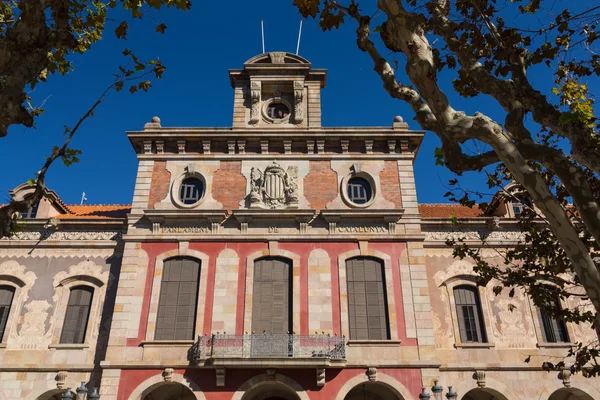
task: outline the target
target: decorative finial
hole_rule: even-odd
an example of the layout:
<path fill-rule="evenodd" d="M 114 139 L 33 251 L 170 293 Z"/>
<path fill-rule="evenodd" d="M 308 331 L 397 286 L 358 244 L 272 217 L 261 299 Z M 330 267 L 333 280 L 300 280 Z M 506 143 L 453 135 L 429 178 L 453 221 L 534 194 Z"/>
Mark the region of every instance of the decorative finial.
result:
<path fill-rule="evenodd" d="M 394 122 L 404 122 L 402 117 L 398 115 L 399 116 L 395 116 L 394 118 Z"/>
<path fill-rule="evenodd" d="M 431 396 L 430 394 L 426 392 L 426 388 L 424 387 L 422 387 L 422 391 L 419 395 L 419 400 L 429 400 Z"/>

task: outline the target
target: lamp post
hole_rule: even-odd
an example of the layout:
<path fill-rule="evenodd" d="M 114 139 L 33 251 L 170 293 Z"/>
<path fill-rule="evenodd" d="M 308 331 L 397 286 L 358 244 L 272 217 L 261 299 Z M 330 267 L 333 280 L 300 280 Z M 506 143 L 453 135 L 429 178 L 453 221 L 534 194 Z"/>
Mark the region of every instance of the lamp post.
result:
<path fill-rule="evenodd" d="M 443 387 L 439 384 L 437 380 L 434 381 L 434 386 L 431 387 L 431 391 L 433 392 L 433 400 L 442 400 L 443 392 Z M 447 400 L 458 400 L 458 393 L 453 390 L 452 386 L 449 386 L 446 396 Z M 430 400 L 432 396 L 427 392 L 425 387 L 422 387 L 422 392 L 418 395 L 419 400 Z"/>
<path fill-rule="evenodd" d="M 67 388 L 61 395 L 62 400 L 99 400 L 100 396 L 98 393 L 97 388 L 93 388 L 90 393 L 84 381 L 82 381 L 80 386 L 75 390 L 76 394 L 74 396 L 71 388 Z"/>

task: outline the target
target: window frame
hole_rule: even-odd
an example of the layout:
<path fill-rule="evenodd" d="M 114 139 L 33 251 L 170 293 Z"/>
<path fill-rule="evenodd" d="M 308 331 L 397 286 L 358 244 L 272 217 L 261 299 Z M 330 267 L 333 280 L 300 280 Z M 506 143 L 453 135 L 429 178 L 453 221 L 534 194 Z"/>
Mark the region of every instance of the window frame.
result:
<path fill-rule="evenodd" d="M 458 334 L 461 344 L 484 344 L 488 343 L 488 334 L 485 327 L 485 321 L 481 299 L 477 287 L 470 285 L 465 284 L 453 286 L 452 293 L 454 299 L 454 306 L 459 329 Z M 459 305 L 474 307 L 477 314 L 473 316 L 475 333 L 477 334 L 479 340 L 473 341 L 469 341 L 462 337 L 460 326 L 461 326 L 461 317 L 459 311 Z M 464 290 L 473 293 L 474 297 L 474 304 L 457 304 L 457 291 Z M 465 333 L 467 333 L 466 323 L 464 321 L 465 327 Z"/>
<path fill-rule="evenodd" d="M 348 317 L 348 338 L 352 341 L 387 341 L 391 340 L 390 314 L 388 296 L 386 271 L 384 261 L 376 257 L 364 256 L 355 256 L 357 257 L 352 257 L 345 260 L 346 276 L 346 285 Z M 352 328 L 350 316 L 350 295 L 349 282 L 348 264 L 356 260 L 369 260 L 377 262 L 381 270 L 381 285 L 383 300 L 383 305 L 378 305 L 383 308 L 385 321 L 384 322 L 386 330 L 385 334 L 386 338 L 376 339 L 370 337 L 370 332 L 367 333 L 368 338 L 355 338 L 351 336 Z M 361 281 L 352 281 L 356 283 Z M 367 332 L 369 330 L 368 325 L 367 327 Z M 366 280 L 362 282 L 367 282 Z"/>
<path fill-rule="evenodd" d="M 27 271 L 27 268 L 14 260 L 9 260 L 4 262 L 0 263 L 0 285 L 13 287 L 14 291 L 13 299 L 5 328 L 3 337 L 0 343 L 0 348 L 5 348 L 12 335 L 16 332 L 18 320 L 22 313 L 25 301 L 28 299 L 28 294 L 38 276 L 32 271 Z"/>
<path fill-rule="evenodd" d="M 253 280 L 252 287 L 253 285 L 253 291 L 252 306 L 253 312 L 252 314 L 253 318 L 251 322 L 251 328 L 253 332 L 262 333 L 253 325 L 254 317 L 256 316 L 255 303 L 257 296 L 253 295 L 256 293 L 256 278 L 257 280 L 256 272 L 257 264 L 263 261 L 274 260 L 287 264 L 288 270 L 288 274 L 287 281 L 288 279 L 287 297 L 288 295 L 287 304 L 288 302 L 287 311 L 287 318 L 288 332 L 294 332 L 293 324 L 294 320 L 293 309 L 294 311 L 294 287 L 293 264 L 293 260 L 285 257 L 275 256 L 266 256 L 254 260 L 253 265 L 253 272 L 252 276 Z"/>
<path fill-rule="evenodd" d="M 155 339 L 156 327 L 161 284 L 165 261 L 177 257 L 188 257 L 197 260 L 200 264 L 200 271 L 196 313 L 196 322 L 194 330 L 195 334 L 204 334 L 203 329 L 207 291 L 207 277 L 209 261 L 209 257 L 204 253 L 186 248 L 176 249 L 167 251 L 157 256 L 153 267 L 149 267 L 149 273 L 153 273 L 153 278 L 151 295 L 146 328 L 146 332 L 143 343 L 179 343 L 183 342 L 192 344 L 194 340 L 178 341 L 160 341 Z"/>
<path fill-rule="evenodd" d="M 532 299 L 528 296 L 536 337 L 537 343 L 537 347 L 542 348 L 568 348 L 574 346 L 573 338 L 575 337 L 572 325 L 563 320 L 566 335 L 568 340 L 565 342 L 547 342 L 545 336 L 544 327 L 541 323 L 540 308 L 534 304 Z M 558 299 L 558 306 L 562 309 L 566 308 L 567 305 L 564 300 Z M 548 284 L 549 290 L 553 290 L 551 284 Z"/>
<path fill-rule="evenodd" d="M 92 310 L 92 306 L 94 302 L 94 298 L 97 294 L 95 288 L 90 285 L 83 284 L 79 285 L 74 285 L 70 287 L 65 312 L 62 316 L 62 320 L 61 332 L 59 340 L 59 344 L 63 346 L 66 345 L 85 345 L 88 333 L 88 325 L 90 325 L 90 319 Z M 85 320 L 85 327 L 83 330 L 83 340 L 80 342 L 63 342 L 63 337 L 65 334 L 65 324 L 69 309 L 69 303 L 73 294 L 73 290 L 81 290 L 86 291 L 91 293 L 91 297 L 88 306 L 87 314 Z"/>
<path fill-rule="evenodd" d="M 446 295 L 448 299 L 448 305 L 449 309 L 445 311 L 450 313 L 452 321 L 454 338 L 454 346 L 457 348 L 494 348 L 495 346 L 493 331 L 491 325 L 492 318 L 491 307 L 487 291 L 487 287 L 478 286 L 475 282 L 475 277 L 470 275 L 460 275 L 451 277 L 441 284 L 439 289 L 443 290 L 445 285 Z M 481 311 L 487 342 L 483 343 L 465 343 L 461 342 L 459 325 L 454 294 L 454 288 L 458 286 L 471 286 L 477 289 L 479 296 Z"/>
<path fill-rule="evenodd" d="M 367 208 L 371 206 L 376 200 L 378 196 L 379 191 L 377 185 L 377 181 L 370 173 L 363 171 L 358 171 L 360 172 L 353 171 L 342 179 L 340 186 L 340 192 L 342 199 L 347 206 L 351 208 Z M 371 189 L 371 196 L 370 200 L 362 204 L 354 203 L 350 198 L 348 194 L 348 183 L 354 178 L 362 178 L 370 185 Z"/>
<path fill-rule="evenodd" d="M 100 332 L 100 327 L 103 305 L 105 300 L 109 274 L 108 265 L 100 265 L 90 260 L 84 260 L 78 264 L 69 267 L 68 271 L 61 271 L 54 276 L 53 282 L 55 293 L 55 305 L 52 317 L 55 323 L 49 348 L 64 349 L 70 349 L 93 348 L 97 342 Z M 94 290 L 87 325 L 84 336 L 84 343 L 80 344 L 64 344 L 60 343 L 64 323 L 71 289 L 77 286 L 87 286 Z"/>
<path fill-rule="evenodd" d="M 0 343 L 5 343 L 7 336 L 9 319 L 14 311 L 14 307 L 13 306 L 15 302 L 17 295 L 17 289 L 14 285 L 10 285 L 2 283 L 0 283 L 0 290 L 7 289 L 12 293 L 11 300 L 8 306 L 8 312 L 5 319 L 4 327 L 2 327 L 2 318 L 0 318 Z M 4 317 L 4 315 L 1 316 Z"/>
<path fill-rule="evenodd" d="M 172 203 L 177 207 L 183 209 L 192 209 L 197 207 L 201 205 L 206 199 L 208 197 L 209 189 L 208 185 L 207 180 L 203 175 L 195 171 L 191 172 L 187 171 L 178 176 L 172 183 L 170 193 Z M 201 198 L 197 202 L 190 204 L 186 204 L 180 199 L 180 195 L 183 182 L 189 178 L 195 178 L 199 179 L 202 183 L 204 189 Z"/>
<path fill-rule="evenodd" d="M 160 303 L 165 274 L 164 273 L 167 263 L 178 260 L 186 260 L 195 262 L 198 266 L 197 281 L 195 284 L 196 295 L 194 300 L 195 304 L 193 308 L 197 311 L 198 307 L 202 267 L 203 267 L 201 261 L 193 257 L 185 256 L 176 256 L 164 260 L 163 265 L 160 282 L 160 289 L 157 297 L 158 303 L 156 313 L 156 321 L 154 327 L 154 339 L 158 341 L 179 341 L 194 340 L 194 339 L 198 333 L 197 327 L 198 321 L 198 316 L 197 312 L 194 312 L 194 320 L 191 327 L 192 328 L 191 337 L 186 339 L 164 338 L 160 339 L 156 337 L 158 326 L 158 319 L 161 313 Z M 181 280 L 176 282 L 182 282 Z"/>

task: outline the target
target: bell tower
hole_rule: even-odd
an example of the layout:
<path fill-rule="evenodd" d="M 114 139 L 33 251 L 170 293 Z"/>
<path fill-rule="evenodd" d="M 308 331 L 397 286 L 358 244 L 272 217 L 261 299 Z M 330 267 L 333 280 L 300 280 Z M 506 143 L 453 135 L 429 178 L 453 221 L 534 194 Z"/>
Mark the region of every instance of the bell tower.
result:
<path fill-rule="evenodd" d="M 229 71 L 231 85 L 234 89 L 234 97 L 233 128 L 287 129 L 294 128 L 321 128 L 321 118 L 320 90 L 325 86 L 326 70 L 322 69 L 313 69 L 309 61 L 297 55 L 285 52 L 271 52 L 258 55 L 245 62 L 244 69 L 234 69 Z"/>

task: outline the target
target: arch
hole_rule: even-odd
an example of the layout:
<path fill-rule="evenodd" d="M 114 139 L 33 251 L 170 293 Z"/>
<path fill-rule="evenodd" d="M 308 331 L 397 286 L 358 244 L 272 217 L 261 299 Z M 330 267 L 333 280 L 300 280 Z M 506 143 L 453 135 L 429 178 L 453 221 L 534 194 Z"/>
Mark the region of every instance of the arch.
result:
<path fill-rule="evenodd" d="M 268 51 L 267 53 L 263 53 L 255 56 L 246 61 L 244 64 L 271 63 L 270 53 Z M 291 63 L 295 63 L 306 64 L 310 65 L 311 63 L 305 58 L 295 54 L 287 52 L 281 52 L 285 54 L 283 54 L 284 60 L 287 59 L 291 61 Z"/>
<path fill-rule="evenodd" d="M 165 382 L 164 377 L 160 374 L 155 375 L 147 379 L 138 385 L 131 393 L 128 398 L 130 400 L 141 400 L 152 391 L 161 386 L 172 384 L 181 384 L 192 392 L 197 400 L 206 400 L 204 394 L 196 382 L 178 373 L 173 372 L 172 375 L 172 382 Z"/>
<path fill-rule="evenodd" d="M 490 377 L 488 372 L 486 379 L 486 390 L 490 393 L 494 393 L 501 394 L 505 398 L 510 400 L 517 399 L 521 398 L 521 396 L 517 396 L 513 391 L 511 387 L 502 382 Z M 453 387 L 458 394 L 460 399 L 462 399 L 461 395 L 462 396 L 467 393 L 474 389 L 479 389 L 474 379 L 462 379 Z"/>
<path fill-rule="evenodd" d="M 475 388 L 464 394 L 464 396 L 460 399 L 465 400 L 508 400 L 504 395 L 497 391 L 493 389 L 489 388 Z"/>
<path fill-rule="evenodd" d="M 63 392 L 63 390 L 59 389 L 50 389 L 52 390 L 47 390 L 42 393 L 34 398 L 37 400 L 60 400 Z"/>
<path fill-rule="evenodd" d="M 4 329 L 4 334 L 2 340 L 6 344 L 9 340 L 9 338 L 14 337 L 17 331 L 17 322 L 21 314 L 24 303 L 28 300 L 28 294 L 35 282 L 37 278 L 36 274 L 32 271 L 26 271 L 26 267 L 13 260 L 9 260 L 0 264 L 0 284 L 12 287 L 14 290 L 12 302 Z"/>
<path fill-rule="evenodd" d="M 52 318 L 53 323 L 51 326 L 53 344 L 60 343 L 60 339 L 62 334 L 71 289 L 77 286 L 85 286 L 93 289 L 92 301 L 90 308 L 84 343 L 93 347 L 96 343 L 100 325 L 103 305 L 109 276 L 109 271 L 105 270 L 105 266 L 97 264 L 90 260 L 84 260 L 78 264 L 70 266 L 68 271 L 61 271 L 54 275 L 53 279 L 54 293 L 53 299 L 54 307 Z"/>
<path fill-rule="evenodd" d="M 552 393 L 548 399 L 549 400 L 594 400 L 591 396 L 585 392 L 579 389 L 575 388 L 561 388 Z"/>
<path fill-rule="evenodd" d="M 200 278 L 196 311 L 195 334 L 200 335 L 202 332 L 205 310 L 207 278 L 209 261 L 208 255 L 199 251 L 192 250 L 180 244 L 179 248 L 167 251 L 156 256 L 154 270 L 149 311 L 147 323 L 145 340 L 150 341 L 154 340 L 158 309 L 160 290 L 164 266 L 164 263 L 167 259 L 175 257 L 188 257 L 196 259 L 200 262 Z"/>
<path fill-rule="evenodd" d="M 253 392 L 258 389 L 270 385 L 280 385 L 286 389 L 283 390 L 295 392 L 299 400 L 310 400 L 303 387 L 294 380 L 282 374 L 276 373 L 274 377 L 268 376 L 265 374 L 258 375 L 244 382 L 235 392 L 231 399 L 232 400 L 247 400 L 244 396 L 246 392 L 250 391 Z"/>
<path fill-rule="evenodd" d="M 246 272 L 244 308 L 244 325 L 242 331 L 247 332 L 251 332 L 252 312 L 252 300 L 254 276 L 254 263 L 259 259 L 265 257 L 279 257 L 291 260 L 292 272 L 292 326 L 294 332 L 300 332 L 300 255 L 286 250 L 282 250 L 275 246 L 269 246 L 269 250 L 265 252 L 262 250 L 249 254 L 246 259 Z"/>
<path fill-rule="evenodd" d="M 361 256 L 372 257 L 378 259 L 383 262 L 385 275 L 385 287 L 387 294 L 388 315 L 393 316 L 397 314 L 396 306 L 396 302 L 402 299 L 395 299 L 394 282 L 393 278 L 391 258 L 388 254 L 375 250 L 370 249 L 366 246 L 360 246 L 360 249 L 351 250 L 338 255 L 338 265 L 339 287 L 340 299 L 347 299 L 348 295 L 347 290 L 347 281 L 346 262 L 352 258 Z M 341 334 L 349 337 L 349 319 L 348 302 L 342 300 L 340 303 L 340 316 Z M 389 334 L 391 340 L 398 340 L 399 336 L 397 322 L 397 318 L 389 317 Z"/>
<path fill-rule="evenodd" d="M 377 383 L 382 384 L 401 400 L 413 400 L 414 398 L 409 391 L 404 385 L 394 378 L 378 371 L 377 374 Z M 350 391 L 356 387 L 364 383 L 369 382 L 369 379 L 365 373 L 362 373 L 350 379 L 344 383 L 336 395 L 335 400 L 344 400 Z"/>

